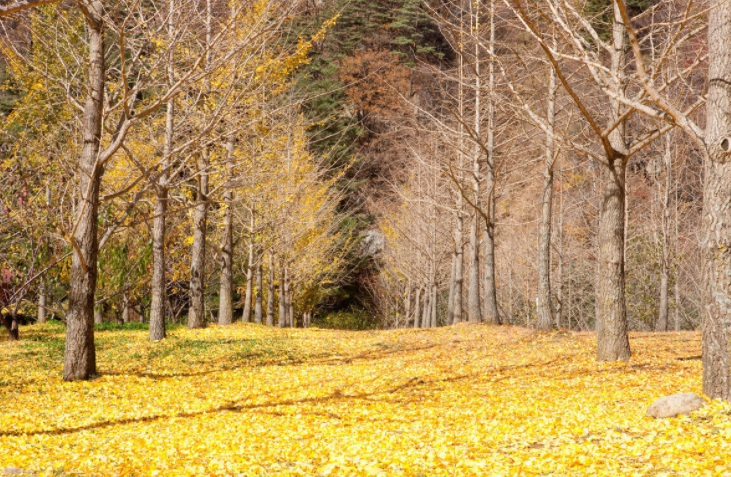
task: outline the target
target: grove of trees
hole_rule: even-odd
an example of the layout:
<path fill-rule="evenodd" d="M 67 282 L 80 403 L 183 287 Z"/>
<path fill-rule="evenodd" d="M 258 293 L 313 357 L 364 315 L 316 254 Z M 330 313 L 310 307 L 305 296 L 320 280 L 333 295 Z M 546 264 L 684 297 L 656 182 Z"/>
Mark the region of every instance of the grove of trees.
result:
<path fill-rule="evenodd" d="M 190 329 L 250 320 L 268 326 L 309 326 L 336 310 L 352 312 L 364 327 L 435 327 L 463 322 L 518 325 L 539 329 L 596 330 L 598 361 L 622 361 L 631 358 L 629 331 L 703 330 L 703 390 L 711 398 L 731 399 L 731 119 L 731 7 L 725 0 L 476 0 L 167 0 L 163 1 L 27 0 L 0 5 L 3 28 L 3 136 L 0 202 L 0 306 L 10 339 L 18 339 L 20 321 L 58 319 L 66 324 L 64 380 L 86 380 L 96 375 L 94 328 L 106 321 L 146 321 L 153 341 L 164 339 L 168 325 L 185 321 Z"/>

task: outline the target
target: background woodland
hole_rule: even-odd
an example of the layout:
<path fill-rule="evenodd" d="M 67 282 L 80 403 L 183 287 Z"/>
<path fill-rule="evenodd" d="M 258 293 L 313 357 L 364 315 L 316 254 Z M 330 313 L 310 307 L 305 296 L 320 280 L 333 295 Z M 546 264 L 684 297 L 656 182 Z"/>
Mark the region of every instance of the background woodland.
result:
<path fill-rule="evenodd" d="M 704 299 L 724 295 L 725 234 L 704 250 L 713 223 L 724 220 L 725 160 L 713 158 L 731 148 L 718 112 L 726 106 L 707 74 L 728 55 L 712 16 L 727 7 L 678 0 L 617 2 L 599 0 L 543 3 L 516 1 L 335 0 L 282 2 L 274 0 L 179 0 L 144 2 L 24 1 L 3 5 L 3 121 L 0 258 L 4 325 L 16 340 L 21 322 L 61 319 L 67 326 L 66 379 L 83 379 L 94 374 L 93 324 L 148 322 L 151 340 L 164 339 L 169 324 L 186 322 L 190 329 L 245 320 L 278 327 L 312 325 L 353 328 L 436 327 L 464 321 L 598 332 L 598 359 L 628 359 L 628 330 L 692 330 L 702 326 Z M 710 313 L 718 325 L 725 305 Z M 708 163 L 721 166 L 708 181 Z M 703 275 L 703 262 L 719 274 Z M 703 221 L 703 206 L 714 212 Z"/>

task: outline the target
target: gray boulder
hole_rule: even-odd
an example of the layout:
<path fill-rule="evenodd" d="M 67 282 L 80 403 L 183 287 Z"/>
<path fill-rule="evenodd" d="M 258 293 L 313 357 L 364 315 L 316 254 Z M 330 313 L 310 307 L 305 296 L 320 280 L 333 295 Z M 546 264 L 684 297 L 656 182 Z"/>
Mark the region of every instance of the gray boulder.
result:
<path fill-rule="evenodd" d="M 659 399 L 652 404 L 647 411 L 646 416 L 656 418 L 664 418 L 675 417 L 681 414 L 688 415 L 694 411 L 706 406 L 705 400 L 699 395 L 692 393 L 677 393 Z"/>

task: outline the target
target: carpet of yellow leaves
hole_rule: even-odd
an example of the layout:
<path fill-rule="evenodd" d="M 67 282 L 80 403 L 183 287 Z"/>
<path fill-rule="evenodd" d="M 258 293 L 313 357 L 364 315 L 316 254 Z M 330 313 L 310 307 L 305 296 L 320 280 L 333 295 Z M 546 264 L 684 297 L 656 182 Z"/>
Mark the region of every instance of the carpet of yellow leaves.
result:
<path fill-rule="evenodd" d="M 361 332 L 271 329 L 249 324 L 195 331 L 175 329 L 164 342 L 148 343 L 145 331 L 106 331 L 97 333 L 100 377 L 90 382 L 66 383 L 60 380 L 63 329 L 45 324 L 22 329 L 25 339 L 18 343 L 0 342 L 0 469 L 10 466 L 41 471 L 45 475 L 307 475 L 404 475 L 409 476 L 496 475 L 731 475 L 731 406 L 717 401 L 690 416 L 658 421 L 643 417 L 652 400 L 677 391 L 701 392 L 700 335 L 694 332 L 631 335 L 634 356 L 628 364 L 594 362 L 594 335 L 559 332 L 544 334 L 508 327 L 458 326 L 438 329 Z"/>

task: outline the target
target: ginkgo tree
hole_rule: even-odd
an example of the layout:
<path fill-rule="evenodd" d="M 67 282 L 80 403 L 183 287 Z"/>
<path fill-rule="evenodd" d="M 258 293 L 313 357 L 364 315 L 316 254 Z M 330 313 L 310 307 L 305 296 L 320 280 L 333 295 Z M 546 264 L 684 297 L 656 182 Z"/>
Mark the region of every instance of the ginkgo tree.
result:
<path fill-rule="evenodd" d="M 242 55 L 248 54 L 247 44 L 275 25 L 265 21 L 258 23 L 259 29 L 244 37 L 233 27 L 241 12 L 267 4 L 284 15 L 294 3 L 251 1 L 232 2 L 230 15 L 221 18 L 214 29 L 208 29 L 203 39 L 197 26 L 209 22 L 213 12 L 210 0 L 204 9 L 199 1 L 173 2 L 162 5 L 133 2 L 106 2 L 98 1 L 76 1 L 68 10 L 59 5 L 45 7 L 60 10 L 60 19 L 83 19 L 84 28 L 75 34 L 81 41 L 69 41 L 66 31 L 54 27 L 34 31 L 31 48 L 12 42 L 7 43 L 8 62 L 35 75 L 42 86 L 67 103 L 74 119 L 70 122 L 78 145 L 74 170 L 79 197 L 72 226 L 66 238 L 72 249 L 64 377 L 68 380 L 87 379 L 97 374 L 93 335 L 93 319 L 97 274 L 98 250 L 134 209 L 134 200 L 115 217 L 99 238 L 98 223 L 102 179 L 112 160 L 121 154 L 130 155 L 126 144 L 137 128 L 161 112 L 171 99 L 193 91 L 206 92 L 212 75 L 237 62 Z M 165 71 L 170 55 L 180 47 L 190 60 L 185 70 L 170 84 Z M 40 47 L 60 58 L 68 55 L 75 60 L 66 67 L 51 71 L 32 53 Z M 173 41 L 160 44 L 160 30 L 168 16 L 175 13 L 177 21 L 186 26 Z M 129 178 L 118 193 L 131 191 L 144 179 L 161 173 L 154 163 Z M 208 120 L 208 127 L 201 127 L 189 137 L 189 142 L 204 141 L 217 122 Z M 212 56 L 213 47 L 222 53 Z M 210 114 L 215 116 L 219 111 L 214 107 Z M 204 48 L 192 48 L 202 42 Z M 134 197 L 138 200 L 143 195 L 138 192 Z M 37 11 L 29 15 L 44 15 Z"/>

